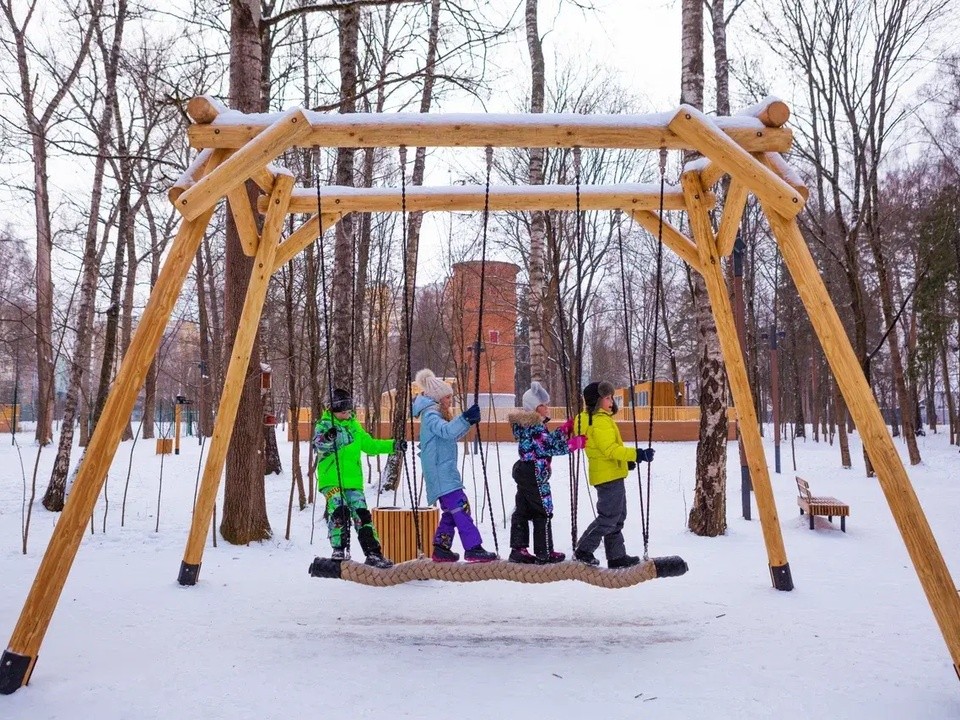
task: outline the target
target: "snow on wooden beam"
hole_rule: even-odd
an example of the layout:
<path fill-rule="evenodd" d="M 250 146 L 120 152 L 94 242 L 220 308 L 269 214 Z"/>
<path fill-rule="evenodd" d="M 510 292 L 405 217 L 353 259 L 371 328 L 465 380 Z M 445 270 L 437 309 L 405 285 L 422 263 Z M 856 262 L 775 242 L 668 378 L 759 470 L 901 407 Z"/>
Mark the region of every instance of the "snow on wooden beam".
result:
<path fill-rule="evenodd" d="M 739 112 L 737 116 L 747 116 L 756 118 L 762 122 L 766 127 L 781 127 L 789 120 L 790 114 L 790 108 L 785 102 L 774 96 L 768 96 L 758 103 Z"/>
<path fill-rule="evenodd" d="M 274 123 L 264 129 L 227 159 L 215 170 L 180 195 L 173 204 L 188 221 L 194 219 L 228 193 L 254 175 L 260 177 L 268 164 L 310 131 L 302 110 L 294 110 L 278 116 Z"/>
<path fill-rule="evenodd" d="M 642 149 L 694 149 L 689 141 L 678 136 L 667 127 L 675 113 L 636 115 L 522 114 L 419 114 L 411 113 L 373 114 L 367 113 L 329 114 L 304 111 L 312 130 L 294 143 L 301 147 L 395 147 L 401 145 L 413 147 L 564 147 Z M 279 118 L 280 114 L 246 114 L 228 110 L 215 113 L 211 110 L 200 113 L 199 117 L 214 117 L 211 122 L 194 124 L 188 128 L 189 143 L 196 148 L 216 147 L 237 148 L 244 146 Z M 767 125 L 753 116 L 715 117 L 714 123 L 736 143 L 749 152 L 787 152 L 792 144 L 792 131 Z"/>
<path fill-rule="evenodd" d="M 803 197 L 775 173 L 752 156 L 728 136 L 709 118 L 692 106 L 683 105 L 669 124 L 671 129 L 691 143 L 695 149 L 701 152 L 734 178 L 739 180 L 756 196 L 767 203 L 783 216 L 790 218 L 795 217 L 805 205 Z"/>
<path fill-rule="evenodd" d="M 809 189 L 806 184 L 794 168 L 788 164 L 781 154 L 776 152 L 766 152 L 755 155 L 764 165 L 770 169 L 788 184 L 807 201 L 809 196 Z"/>
<path fill-rule="evenodd" d="M 566 185 L 515 186 L 492 186 L 489 192 L 489 209 L 494 211 L 576 210 L 576 186 Z M 403 208 L 401 189 L 395 188 L 357 188 L 341 186 L 321 187 L 321 211 L 326 212 L 400 212 Z M 659 207 L 659 186 L 651 184 L 618 184 L 601 186 L 581 186 L 580 191 L 580 208 L 584 210 L 608 210 L 655 209 Z M 439 187 L 407 187 L 406 192 L 406 210 L 411 211 L 482 211 L 485 204 L 485 189 L 481 186 L 443 186 Z M 314 213 L 318 211 L 317 192 L 315 188 L 300 189 L 295 191 L 289 207 L 290 213 Z M 679 210 L 685 208 L 682 192 L 672 185 L 664 192 L 664 209 Z M 266 200 L 262 195 L 259 202 L 259 211 L 264 212 Z M 712 206 L 716 201 L 711 194 L 706 201 Z"/>

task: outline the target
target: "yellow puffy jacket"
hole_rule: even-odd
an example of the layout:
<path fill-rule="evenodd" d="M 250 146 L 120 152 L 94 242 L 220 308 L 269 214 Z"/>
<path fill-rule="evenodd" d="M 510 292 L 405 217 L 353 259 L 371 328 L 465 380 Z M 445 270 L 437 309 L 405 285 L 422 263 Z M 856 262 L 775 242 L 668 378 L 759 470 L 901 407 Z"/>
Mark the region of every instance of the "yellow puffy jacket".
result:
<path fill-rule="evenodd" d="M 627 462 L 637 460 L 637 449 L 625 447 L 619 429 L 612 415 L 607 410 L 599 409 L 592 415 L 592 424 L 587 411 L 581 412 L 576 418 L 573 433 L 585 435 L 587 439 L 585 450 L 588 460 L 588 475 L 589 483 L 594 486 L 626 477 L 628 473 Z"/>

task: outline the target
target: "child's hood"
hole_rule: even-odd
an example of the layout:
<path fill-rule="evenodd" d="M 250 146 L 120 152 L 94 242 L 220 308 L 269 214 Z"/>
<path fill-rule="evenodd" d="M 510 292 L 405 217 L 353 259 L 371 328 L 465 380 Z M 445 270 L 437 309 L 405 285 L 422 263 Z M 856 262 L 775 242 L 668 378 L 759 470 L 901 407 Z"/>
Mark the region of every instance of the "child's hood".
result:
<path fill-rule="evenodd" d="M 509 423 L 523 427 L 532 427 L 540 424 L 544 424 L 544 420 L 542 415 L 535 411 L 520 411 L 509 414 L 507 419 Z"/>
<path fill-rule="evenodd" d="M 437 402 L 423 394 L 419 394 L 413 401 L 413 415 L 416 417 L 420 416 L 422 412 L 429 408 L 431 406 L 438 406 Z"/>

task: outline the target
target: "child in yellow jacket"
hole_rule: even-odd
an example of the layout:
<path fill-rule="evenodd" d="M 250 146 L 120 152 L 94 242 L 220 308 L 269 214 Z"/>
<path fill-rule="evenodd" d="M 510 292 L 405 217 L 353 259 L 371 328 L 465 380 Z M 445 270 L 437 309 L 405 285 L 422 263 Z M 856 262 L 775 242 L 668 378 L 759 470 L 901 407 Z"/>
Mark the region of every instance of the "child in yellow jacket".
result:
<path fill-rule="evenodd" d="M 588 461 L 588 480 L 597 490 L 597 517 L 585 530 L 578 541 L 574 553 L 575 560 L 591 565 L 600 565 L 594 553 L 603 540 L 608 566 L 612 569 L 624 568 L 639 564 L 640 558 L 626 553 L 622 531 L 627 514 L 625 478 L 638 461 L 652 462 L 654 449 L 630 448 L 625 446 L 613 416 L 617 409 L 613 398 L 614 388 L 609 382 L 594 382 L 584 387 L 583 394 L 586 409 L 578 415 L 575 424 L 575 433 L 585 435 L 587 440 L 585 449 Z"/>

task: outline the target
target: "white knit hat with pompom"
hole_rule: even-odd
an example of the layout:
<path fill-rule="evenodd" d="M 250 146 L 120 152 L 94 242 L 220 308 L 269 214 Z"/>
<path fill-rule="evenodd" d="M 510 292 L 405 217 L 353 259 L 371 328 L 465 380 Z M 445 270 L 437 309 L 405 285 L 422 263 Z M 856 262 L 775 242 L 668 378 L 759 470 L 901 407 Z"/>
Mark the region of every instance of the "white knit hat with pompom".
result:
<path fill-rule="evenodd" d="M 539 381 L 532 381 L 530 388 L 522 395 L 522 405 L 525 411 L 534 412 L 539 405 L 549 405 L 550 399 L 549 394 Z"/>
<path fill-rule="evenodd" d="M 437 377 L 431 369 L 422 369 L 416 373 L 415 380 L 422 390 L 423 394 L 430 398 L 438 401 L 445 397 L 453 394 L 453 388 L 447 383 Z"/>

